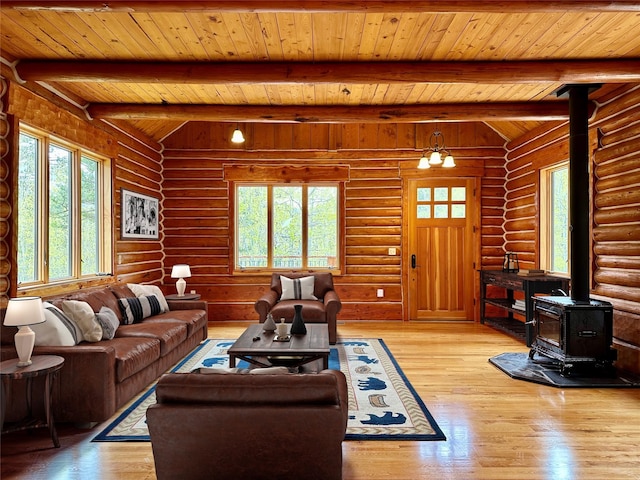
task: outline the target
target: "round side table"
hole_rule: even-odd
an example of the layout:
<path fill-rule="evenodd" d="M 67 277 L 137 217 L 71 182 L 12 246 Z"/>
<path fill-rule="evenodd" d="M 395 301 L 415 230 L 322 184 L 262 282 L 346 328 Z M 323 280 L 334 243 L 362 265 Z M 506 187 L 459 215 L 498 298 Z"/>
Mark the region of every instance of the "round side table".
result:
<path fill-rule="evenodd" d="M 52 355 L 37 355 L 31 357 L 32 364 L 25 367 L 17 367 L 18 358 L 7 360 L 0 363 L 0 372 L 2 387 L 2 401 L 0 417 L 0 426 L 3 434 L 24 429 L 48 427 L 53 443 L 56 448 L 60 447 L 52 412 L 52 393 L 54 384 L 53 380 L 64 364 L 64 357 Z M 13 381 L 26 379 L 26 402 L 29 418 L 23 421 L 4 429 L 4 422 L 7 398 L 11 398 Z M 45 421 L 34 419 L 32 413 L 32 380 L 37 377 L 44 377 L 44 394 L 43 403 L 45 414 Z"/>

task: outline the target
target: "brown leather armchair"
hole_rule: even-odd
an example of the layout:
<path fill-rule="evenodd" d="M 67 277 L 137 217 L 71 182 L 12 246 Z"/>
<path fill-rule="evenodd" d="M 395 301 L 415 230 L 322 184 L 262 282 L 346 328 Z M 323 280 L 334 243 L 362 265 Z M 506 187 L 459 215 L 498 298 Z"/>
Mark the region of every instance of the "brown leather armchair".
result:
<path fill-rule="evenodd" d="M 348 414 L 347 383 L 344 375 L 341 371 L 324 370 L 317 374 L 254 375 L 250 374 L 165 374 L 159 381 L 156 388 L 156 402 L 147 409 L 147 421 L 151 439 L 157 478 L 161 480 L 177 479 L 258 480 L 342 479 L 342 442 L 345 436 Z"/>
<path fill-rule="evenodd" d="M 294 305 L 302 305 L 302 315 L 305 323 L 327 323 L 328 327 L 330 344 L 335 344 L 337 340 L 337 315 L 341 309 L 341 302 L 334 289 L 332 273 L 328 272 L 285 272 L 272 274 L 270 290 L 260 297 L 255 303 L 255 309 L 259 316 L 259 320 L 262 324 L 266 319 L 268 313 L 272 313 L 274 319 L 277 323 L 283 317 L 288 324 L 292 321 L 294 314 Z M 293 279 L 311 276 L 315 277 L 314 286 L 314 295 L 319 300 L 280 300 L 282 293 L 281 275 Z"/>

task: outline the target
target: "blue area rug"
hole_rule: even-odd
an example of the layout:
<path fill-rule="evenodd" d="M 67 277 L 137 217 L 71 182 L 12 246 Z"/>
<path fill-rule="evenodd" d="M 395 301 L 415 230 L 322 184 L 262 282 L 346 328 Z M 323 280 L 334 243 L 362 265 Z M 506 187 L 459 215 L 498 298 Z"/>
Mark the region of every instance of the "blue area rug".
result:
<path fill-rule="evenodd" d="M 342 371 L 346 375 L 349 388 L 349 417 L 346 436 L 346 440 L 412 440 L 425 441 L 446 440 L 445 436 L 381 339 L 344 339 L 330 348 L 329 368 Z M 146 423 L 146 409 L 155 402 L 155 383 L 138 397 L 102 431 L 92 441 L 150 441 Z M 187 373 L 199 367 L 228 368 L 227 350 L 235 340 L 209 339 L 197 348 L 170 371 Z M 238 368 L 249 368 L 248 364 L 243 361 L 238 363 Z"/>

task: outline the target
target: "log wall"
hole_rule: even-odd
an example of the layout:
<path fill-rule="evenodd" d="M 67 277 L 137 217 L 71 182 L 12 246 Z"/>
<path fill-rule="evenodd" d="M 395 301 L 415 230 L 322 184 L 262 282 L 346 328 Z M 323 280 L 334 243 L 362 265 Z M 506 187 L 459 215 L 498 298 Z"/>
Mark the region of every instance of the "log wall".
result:
<path fill-rule="evenodd" d="M 614 346 L 618 351 L 618 365 L 635 372 L 640 372 L 640 103 L 640 88 L 625 86 L 608 94 L 600 100 L 594 116 L 590 121 L 590 138 L 593 154 L 590 168 L 593 181 L 591 188 L 592 220 L 592 298 L 610 301 L 614 306 Z M 533 131 L 507 144 L 505 219 L 505 249 L 518 253 L 521 268 L 537 268 L 539 264 L 539 200 L 538 193 L 540 169 L 569 159 L 569 127 L 567 121 Z"/>
<path fill-rule="evenodd" d="M 257 319 L 252 303 L 269 287 L 270 275 L 232 275 L 232 252 L 229 211 L 231 192 L 223 177 L 225 165 L 348 165 L 350 178 L 345 187 L 344 238 L 345 259 L 340 272 L 335 278 L 336 288 L 343 302 L 340 320 L 403 320 L 405 307 L 402 279 L 403 251 L 403 179 L 405 175 L 417 175 L 416 165 L 433 126 L 356 124 L 338 125 L 321 124 L 305 125 L 275 124 L 255 124 L 242 127 L 248 142 L 239 147 L 228 143 L 235 124 L 191 122 L 164 141 L 163 196 L 165 271 L 165 288 L 171 291 L 175 289 L 169 275 L 172 264 L 185 262 L 190 264 L 192 272 L 187 288 L 197 290 L 210 304 L 210 320 Z M 500 264 L 502 253 L 493 245 L 502 241 L 502 204 L 494 198 L 501 195 L 504 156 L 503 139 L 482 124 L 459 124 L 441 128 L 458 164 L 456 174 L 461 175 L 473 165 L 487 165 L 488 176 L 483 180 L 483 213 L 490 212 L 492 225 L 482 232 L 482 261 L 490 265 Z M 376 298 L 377 287 L 385 290 L 384 298 Z M 388 256 L 388 247 L 396 247 L 398 255 Z M 432 175 L 433 169 L 421 175 Z"/>
<path fill-rule="evenodd" d="M 3 137 L 2 152 L 6 152 L 0 163 L 1 230 L 0 255 L 3 264 L 0 273 L 0 291 L 4 292 L 3 301 L 17 295 L 17 271 L 13 267 L 16 258 L 14 225 L 19 213 L 13 209 L 16 181 L 17 149 L 19 122 L 23 122 L 110 158 L 112 162 L 113 214 L 114 263 L 111 276 L 78 283 L 64 284 L 52 287 L 29 290 L 29 295 L 49 295 L 100 284 L 116 282 L 159 283 L 162 277 L 163 269 L 162 236 L 156 241 L 125 241 L 120 238 L 120 193 L 122 187 L 149 195 L 161 197 L 161 157 L 159 144 L 122 126 L 88 120 L 82 109 L 74 105 L 52 100 L 50 94 L 37 85 L 28 84 L 28 89 L 2 78 L 8 84 L 7 93 L 3 97 L 1 122 Z"/>

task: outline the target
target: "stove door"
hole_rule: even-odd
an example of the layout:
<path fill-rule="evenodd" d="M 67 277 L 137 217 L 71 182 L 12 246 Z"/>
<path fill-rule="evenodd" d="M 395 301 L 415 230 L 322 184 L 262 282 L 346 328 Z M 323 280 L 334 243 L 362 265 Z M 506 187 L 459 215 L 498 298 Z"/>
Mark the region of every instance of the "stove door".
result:
<path fill-rule="evenodd" d="M 573 357 L 598 358 L 607 358 L 611 340 L 607 327 L 607 319 L 604 310 L 590 308 L 588 309 L 570 309 L 565 312 L 566 317 L 564 338 L 566 343 L 564 347 L 565 355 Z"/>

